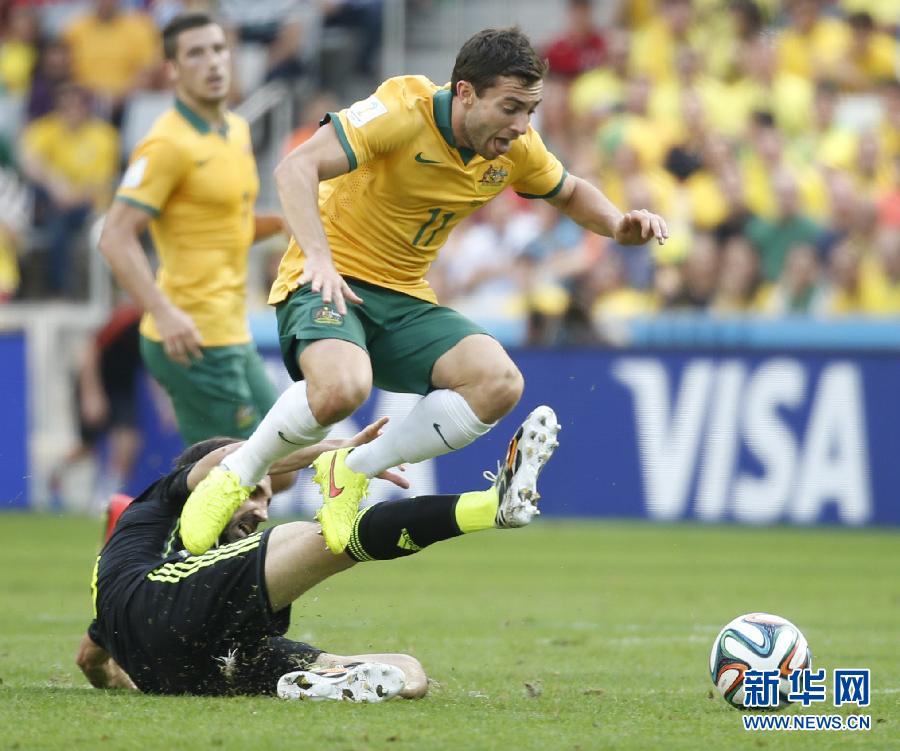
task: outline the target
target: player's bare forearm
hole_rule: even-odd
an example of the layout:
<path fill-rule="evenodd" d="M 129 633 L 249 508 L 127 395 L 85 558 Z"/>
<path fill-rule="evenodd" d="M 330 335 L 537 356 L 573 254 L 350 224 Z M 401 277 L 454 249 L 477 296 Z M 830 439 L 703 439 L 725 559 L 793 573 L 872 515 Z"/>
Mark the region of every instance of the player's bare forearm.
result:
<path fill-rule="evenodd" d="M 268 473 L 273 477 L 310 466 L 315 459 L 325 452 L 348 447 L 356 447 L 370 442 L 379 436 L 390 419 L 386 417 L 382 417 L 367 426 L 353 437 L 346 439 L 327 439 L 316 444 L 298 450 L 272 465 Z M 390 471 L 385 471 L 377 476 L 381 479 L 385 479 L 404 489 L 409 488 L 409 481 L 400 474 Z"/>
<path fill-rule="evenodd" d="M 268 473 L 273 476 L 309 467 L 322 453 L 350 446 L 356 446 L 371 440 L 376 436 L 381 426 L 387 422 L 387 418 L 383 418 L 369 426 L 352 439 L 326 439 L 318 443 L 297 450 L 273 464 Z M 372 432 L 375 425 L 380 426 Z"/>
<path fill-rule="evenodd" d="M 197 461 L 189 471 L 186 480 L 186 484 L 188 491 L 193 491 L 201 480 L 205 478 L 213 468 L 219 465 L 226 456 L 236 450 L 243 442 L 243 441 L 223 446 L 210 452 Z"/>
<path fill-rule="evenodd" d="M 87 633 L 82 638 L 76 660 L 77 664 L 93 687 L 103 689 L 122 689 L 137 690 L 136 686 L 127 674 L 104 649 L 95 643 Z"/>
<path fill-rule="evenodd" d="M 323 453 L 336 447 L 327 445 L 328 442 L 321 442 L 298 450 L 279 460 L 272 465 L 269 470 L 269 474 L 274 476 L 306 468 L 311 466 L 312 462 Z"/>
<path fill-rule="evenodd" d="M 561 190 L 548 202 L 581 226 L 596 234 L 612 237 L 623 214 L 600 190 L 583 179 L 570 174 L 566 178 Z"/>
<path fill-rule="evenodd" d="M 295 238 L 301 238 L 304 255 L 311 261 L 322 260 L 331 261 L 331 254 L 319 214 L 318 201 L 319 181 L 327 180 L 349 171 L 349 162 L 333 127 L 327 125 L 320 128 L 312 137 L 292 151 L 279 163 L 274 172 L 277 189 L 288 227 Z"/>
<path fill-rule="evenodd" d="M 597 188 L 588 182 L 575 176 L 569 175 L 559 193 L 549 202 L 583 227 L 597 234 L 613 238 L 621 245 L 640 245 L 654 237 L 660 245 L 665 244 L 668 234 L 666 222 L 662 217 L 645 209 L 631 210 L 623 213 Z"/>
<path fill-rule="evenodd" d="M 318 179 L 311 165 L 288 164 L 283 161 L 275 171 L 276 184 L 279 196 L 290 232 L 296 238 L 300 238 L 304 255 L 311 262 L 324 261 L 331 263 L 331 253 L 318 210 Z"/>
<path fill-rule="evenodd" d="M 107 214 L 98 247 L 109 265 L 116 280 L 142 309 L 155 314 L 172 305 L 156 285 L 150 265 L 138 238 L 140 234 L 149 222 L 149 216 L 139 210 L 118 201 L 114 201 Z"/>
<path fill-rule="evenodd" d="M 364 302 L 340 275 L 335 267 L 318 210 L 318 190 L 320 181 L 331 179 L 349 171 L 350 161 L 339 140 L 333 126 L 327 124 L 285 157 L 275 170 L 276 185 L 289 227 L 294 237 L 300 242 L 305 260 L 299 284 L 309 284 L 312 291 L 321 295 L 324 304 L 333 304 L 339 314 L 347 314 L 347 301 L 358 304 Z"/>
<path fill-rule="evenodd" d="M 272 213 L 254 214 L 254 242 L 261 241 L 278 234 L 283 233 L 286 229 L 284 220 L 280 214 Z"/>
<path fill-rule="evenodd" d="M 191 362 L 202 358 L 202 338 L 192 318 L 173 304 L 156 284 L 148 261 L 138 239 L 140 234 L 149 225 L 150 215 L 145 211 L 120 201 L 114 201 L 107 214 L 99 244 L 99 249 L 107 260 L 116 279 L 138 305 L 153 315 L 167 357 L 187 367 Z"/>

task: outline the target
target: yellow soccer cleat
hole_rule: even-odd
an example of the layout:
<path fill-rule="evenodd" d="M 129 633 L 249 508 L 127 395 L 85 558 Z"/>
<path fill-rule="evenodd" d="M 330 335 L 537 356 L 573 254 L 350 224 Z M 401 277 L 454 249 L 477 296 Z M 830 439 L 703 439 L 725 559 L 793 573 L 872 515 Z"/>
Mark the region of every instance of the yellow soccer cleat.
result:
<path fill-rule="evenodd" d="M 312 481 L 318 484 L 323 498 L 323 504 L 315 514 L 315 518 L 320 522 L 327 547 L 335 554 L 340 554 L 346 549 L 361 500 L 365 497 L 368 487 L 368 479 L 364 474 L 353 471 L 346 466 L 345 459 L 351 449 L 346 448 L 322 453 L 313 463 L 315 471 Z"/>
<path fill-rule="evenodd" d="M 213 468 L 205 478 L 199 482 L 185 503 L 182 511 L 180 525 L 180 535 L 187 550 L 194 555 L 201 555 L 214 546 L 236 510 L 249 498 L 253 488 L 240 485 L 239 475 L 218 465 Z"/>

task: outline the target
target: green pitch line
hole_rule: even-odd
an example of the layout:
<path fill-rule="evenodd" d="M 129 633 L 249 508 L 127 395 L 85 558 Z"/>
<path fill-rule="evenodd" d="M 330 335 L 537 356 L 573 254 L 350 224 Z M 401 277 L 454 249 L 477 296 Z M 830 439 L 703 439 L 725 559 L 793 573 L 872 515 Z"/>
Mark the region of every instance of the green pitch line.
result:
<path fill-rule="evenodd" d="M 595 523 L 536 523 L 529 528 L 481 534 L 444 543 L 406 560 L 361 565 L 313 590 L 295 606 L 291 635 L 336 652 L 403 651 L 417 655 L 437 683 L 426 700 L 367 706 L 343 704 L 298 704 L 258 698 L 210 699 L 149 697 L 91 690 L 73 665 L 76 646 L 90 616 L 88 578 L 99 539 L 99 524 L 82 519 L 1 514 L 3 580 L 0 619 L 0 749 L 232 749 L 302 747 L 333 750 L 400 749 L 553 749 L 881 749 L 900 748 L 900 533 L 891 531 L 806 530 Z M 871 732 L 747 733 L 741 729 L 740 715 L 715 694 L 707 672 L 708 651 L 719 628 L 736 615 L 753 610 L 773 611 L 794 621 L 809 639 L 817 668 L 871 667 L 874 700 L 866 711 L 817 705 L 806 712 L 872 715 Z"/>

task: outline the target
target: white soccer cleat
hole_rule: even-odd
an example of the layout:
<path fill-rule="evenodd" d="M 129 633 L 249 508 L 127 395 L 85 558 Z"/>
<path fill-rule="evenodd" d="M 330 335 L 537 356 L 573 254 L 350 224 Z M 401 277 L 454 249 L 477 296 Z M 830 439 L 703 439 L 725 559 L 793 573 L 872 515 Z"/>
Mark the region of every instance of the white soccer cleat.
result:
<path fill-rule="evenodd" d="M 277 695 L 283 699 L 314 701 L 332 700 L 371 703 L 386 701 L 397 695 L 405 687 L 405 675 L 401 669 L 395 666 L 381 663 L 354 663 L 349 665 L 296 671 L 285 674 L 278 680 Z"/>
<path fill-rule="evenodd" d="M 539 512 L 537 502 L 540 497 L 536 487 L 538 476 L 558 446 L 557 435 L 560 429 L 555 413 L 548 405 L 538 407 L 529 414 L 510 442 L 505 461 L 499 462 L 497 475 L 485 471 L 485 477 L 493 482 L 498 491 L 499 503 L 495 523 L 496 527 L 507 528 L 526 526 Z"/>

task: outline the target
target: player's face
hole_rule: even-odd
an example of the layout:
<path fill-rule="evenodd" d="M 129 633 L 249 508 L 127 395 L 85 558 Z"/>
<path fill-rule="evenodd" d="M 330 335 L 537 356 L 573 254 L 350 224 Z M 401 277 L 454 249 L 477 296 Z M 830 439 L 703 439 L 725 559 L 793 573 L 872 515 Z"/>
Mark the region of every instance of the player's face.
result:
<path fill-rule="evenodd" d="M 230 54 L 222 28 L 215 24 L 185 30 L 178 36 L 176 55 L 173 66 L 176 85 L 181 91 L 197 101 L 207 104 L 218 104 L 226 99 L 230 85 Z"/>
<path fill-rule="evenodd" d="M 222 534 L 222 542 L 229 543 L 242 539 L 254 533 L 260 523 L 267 521 L 268 517 L 268 509 L 272 496 L 272 487 L 270 478 L 267 476 L 259 483 L 249 497 L 235 512 Z"/>
<path fill-rule="evenodd" d="M 542 99 L 543 81 L 526 86 L 520 79 L 512 77 L 500 77 L 494 85 L 484 90 L 481 96 L 476 95 L 473 88 L 467 84 L 458 94 L 462 103 L 466 108 L 462 126 L 463 134 L 467 146 L 486 159 L 493 159 L 508 152 L 512 142 L 527 131 L 531 116 Z"/>

